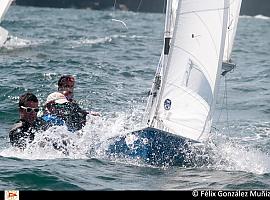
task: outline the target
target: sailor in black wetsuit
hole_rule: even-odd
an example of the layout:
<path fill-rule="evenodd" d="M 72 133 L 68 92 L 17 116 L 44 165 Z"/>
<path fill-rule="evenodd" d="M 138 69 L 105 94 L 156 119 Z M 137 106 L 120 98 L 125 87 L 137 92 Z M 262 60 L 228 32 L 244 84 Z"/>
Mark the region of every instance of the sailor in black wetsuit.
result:
<path fill-rule="evenodd" d="M 71 110 L 74 110 L 79 116 L 72 116 L 71 114 L 71 117 L 75 118 L 79 117 L 80 118 L 80 115 L 84 115 L 86 116 L 88 114 L 95 116 L 101 116 L 99 112 L 96 112 L 92 111 L 88 112 L 82 109 L 78 104 L 74 98 L 74 92 L 75 82 L 75 77 L 71 75 L 62 75 L 58 81 L 58 92 L 59 92 L 65 95 L 66 99 L 71 103 L 69 105 Z"/>
<path fill-rule="evenodd" d="M 35 136 L 35 132 L 39 130 L 43 125 L 45 125 L 43 120 L 42 119 L 38 119 L 37 114 L 39 110 L 38 105 L 38 100 L 36 96 L 31 93 L 27 93 L 21 96 L 20 95 L 19 104 L 19 110 L 20 120 L 15 124 L 14 124 L 9 133 L 10 143 L 11 141 L 12 146 L 15 146 L 21 148 L 25 148 L 28 142 L 32 142 L 33 141 Z"/>
<path fill-rule="evenodd" d="M 44 113 L 42 117 L 42 120 L 46 121 L 47 127 L 56 126 L 66 126 L 68 131 L 73 132 L 77 131 L 82 129 L 86 122 L 86 117 L 87 113 L 83 112 L 77 104 L 72 102 L 69 102 L 63 94 L 59 92 L 55 92 L 50 94 L 47 98 L 44 109 Z M 63 139 L 59 141 L 53 141 L 48 138 L 45 140 L 53 142 L 52 143 L 54 148 L 61 151 L 65 154 L 67 155 L 69 154 L 68 145 L 72 145 L 72 142 L 67 138 L 68 139 Z"/>
<path fill-rule="evenodd" d="M 46 121 L 49 126 L 59 125 L 58 126 L 66 125 L 69 131 L 72 132 L 82 129 L 86 122 L 86 118 L 87 112 L 86 112 L 79 107 L 75 102 L 69 102 L 63 94 L 59 92 L 54 92 L 47 97 L 47 101 L 46 101 L 44 114 L 42 117 L 43 120 Z"/>

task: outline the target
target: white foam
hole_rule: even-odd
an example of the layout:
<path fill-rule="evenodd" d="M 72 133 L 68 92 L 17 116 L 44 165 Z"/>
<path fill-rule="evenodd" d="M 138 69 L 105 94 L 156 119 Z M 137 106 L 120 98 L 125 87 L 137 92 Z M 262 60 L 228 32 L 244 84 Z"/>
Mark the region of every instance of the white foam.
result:
<path fill-rule="evenodd" d="M 9 38 L 3 46 L 5 48 L 9 50 L 15 49 L 24 48 L 32 46 L 36 46 L 42 43 L 41 41 L 36 41 L 25 39 L 20 38 L 12 36 L 13 35 L 9 35 Z"/>
<path fill-rule="evenodd" d="M 254 18 L 258 19 L 269 20 L 270 18 L 270 17 L 262 15 L 251 16 L 245 15 L 241 15 L 240 18 Z"/>
<path fill-rule="evenodd" d="M 253 17 L 259 19 L 269 20 L 270 18 L 270 17 L 262 15 L 257 15 Z"/>
<path fill-rule="evenodd" d="M 72 41 L 72 48 L 75 48 L 87 45 L 91 45 L 90 46 L 99 44 L 110 43 L 112 40 L 112 38 L 108 36 L 104 37 L 103 37 L 92 39 L 85 38 L 78 40 L 76 40 Z"/>
<path fill-rule="evenodd" d="M 270 173 L 270 158 L 268 154 L 252 146 L 248 146 L 249 143 L 242 144 L 242 140 L 232 138 L 228 138 L 224 136 L 219 135 L 218 137 L 212 138 L 212 141 L 208 144 L 211 149 L 210 155 L 213 159 L 214 163 L 213 167 L 220 170 L 237 171 L 242 171 L 254 173 L 259 174 Z M 254 137 L 252 142 L 254 145 Z M 251 138 L 248 139 L 251 140 Z"/>
<path fill-rule="evenodd" d="M 78 159 L 88 159 L 91 157 L 103 158 L 109 144 L 108 139 L 115 136 L 125 134 L 135 128 L 140 124 L 135 121 L 134 120 L 133 116 L 138 116 L 137 114 L 117 113 L 110 113 L 102 117 L 88 116 L 86 126 L 82 130 L 72 133 L 67 130 L 66 126 L 54 126 L 45 131 L 42 131 L 35 134 L 35 140 L 27 145 L 26 149 L 24 151 L 14 147 L 9 147 L 0 151 L 0 155 L 6 157 L 15 157 L 23 159 L 57 159 L 61 158 Z M 55 149 L 53 143 L 64 148 L 57 150 Z M 139 112 L 139 110 L 135 110 L 131 112 Z M 62 141 L 66 142 L 64 145 Z"/>

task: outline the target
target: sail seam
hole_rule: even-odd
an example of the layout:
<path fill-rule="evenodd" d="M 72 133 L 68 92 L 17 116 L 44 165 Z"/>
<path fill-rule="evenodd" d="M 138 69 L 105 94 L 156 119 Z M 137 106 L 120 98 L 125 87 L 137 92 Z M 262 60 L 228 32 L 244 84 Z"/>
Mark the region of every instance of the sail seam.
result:
<path fill-rule="evenodd" d="M 223 10 L 228 9 L 228 7 L 225 7 L 221 8 L 210 9 L 200 10 L 194 10 L 186 12 L 179 13 L 179 15 L 183 15 L 188 14 L 195 12 L 201 12 L 199 13 L 204 12 L 215 11 L 219 11 Z"/>
<path fill-rule="evenodd" d="M 218 51 L 215 43 L 212 35 L 210 31 L 209 32 L 209 28 L 202 19 L 197 13 L 198 12 L 194 12 L 194 14 L 198 17 L 201 22 L 205 27 L 206 28 L 209 35 L 212 41 L 212 43 L 214 47 L 217 57 L 218 55 Z"/>
<path fill-rule="evenodd" d="M 168 121 L 177 125 L 181 125 L 180 126 L 189 128 L 199 132 L 202 130 L 194 128 L 185 124 L 182 124 L 178 122 L 179 123 L 177 123 L 167 120 Z M 177 131 L 176 132 L 173 128 L 169 128 L 163 124 L 162 125 L 169 130 L 174 130 L 172 131 L 176 133 Z M 158 121 L 162 123 L 164 121 Z"/>
<path fill-rule="evenodd" d="M 200 66 L 205 73 L 206 75 L 207 73 L 207 78 L 212 85 L 213 83 L 213 82 L 208 72 L 204 66 L 199 60 L 199 59 L 190 52 L 186 50 L 179 46 L 175 45 L 170 45 L 174 47 L 182 50 L 188 54 L 195 60 L 200 64 Z"/>
<path fill-rule="evenodd" d="M 172 83 L 168 82 L 167 81 L 166 85 L 171 85 L 180 89 L 182 89 L 182 91 L 183 91 L 187 94 L 188 94 L 193 97 L 201 104 L 202 104 L 202 105 L 206 110 L 210 110 L 209 109 L 205 104 L 204 106 L 204 103 L 208 105 L 209 105 L 203 98 L 195 93 L 196 92 L 186 90 L 186 88 L 179 86 L 176 85 Z M 201 102 L 202 101 L 204 102 Z"/>

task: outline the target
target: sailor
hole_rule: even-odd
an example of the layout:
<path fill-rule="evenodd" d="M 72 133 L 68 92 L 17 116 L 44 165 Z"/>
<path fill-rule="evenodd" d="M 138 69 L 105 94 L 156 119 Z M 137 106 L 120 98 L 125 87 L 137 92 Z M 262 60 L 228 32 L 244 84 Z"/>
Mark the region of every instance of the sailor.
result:
<path fill-rule="evenodd" d="M 39 104 L 37 97 L 33 94 L 28 92 L 20 96 L 19 101 L 19 112 L 20 120 L 15 124 L 14 124 L 9 133 L 10 143 L 11 141 L 12 146 L 18 147 L 22 149 L 24 149 L 29 141 L 30 144 L 34 139 L 35 135 L 35 134 L 39 129 L 45 125 L 45 122 L 41 119 L 37 117 L 37 113 L 39 112 L 39 108 L 38 104 Z"/>
<path fill-rule="evenodd" d="M 71 102 L 75 102 L 76 101 L 72 98 L 74 98 L 74 94 L 75 78 L 73 76 L 69 75 L 63 75 L 63 77 L 62 75 L 58 81 L 58 91 L 66 96 L 66 99 Z"/>
<path fill-rule="evenodd" d="M 101 113 L 92 111 L 88 112 L 80 108 L 80 107 L 76 101 L 74 99 L 74 93 L 75 81 L 75 77 L 71 75 L 62 75 L 58 81 L 58 92 L 59 92 L 65 95 L 66 99 L 70 102 L 71 102 L 73 107 L 77 109 L 77 112 L 81 112 L 86 115 L 89 114 L 95 116 L 100 116 L 100 114 Z"/>
<path fill-rule="evenodd" d="M 58 125 L 59 126 L 66 125 L 69 131 L 73 132 L 82 129 L 86 122 L 86 117 L 87 113 L 82 110 L 76 103 L 70 102 L 66 99 L 65 95 L 59 92 L 55 92 L 50 94 L 47 98 L 45 105 L 44 113 L 42 117 L 43 120 L 47 122 L 50 126 Z"/>

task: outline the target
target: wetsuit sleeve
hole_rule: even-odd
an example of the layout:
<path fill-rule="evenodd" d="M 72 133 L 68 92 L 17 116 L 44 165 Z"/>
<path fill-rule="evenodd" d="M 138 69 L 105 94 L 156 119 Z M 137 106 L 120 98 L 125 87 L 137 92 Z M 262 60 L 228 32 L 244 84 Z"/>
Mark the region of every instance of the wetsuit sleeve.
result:
<path fill-rule="evenodd" d="M 69 131 L 76 131 L 82 129 L 84 125 L 85 127 L 86 121 L 86 117 L 88 113 L 84 110 L 76 103 L 72 103 L 70 107 L 69 108 L 69 114 L 66 118 L 66 124 L 68 128 Z"/>
<path fill-rule="evenodd" d="M 11 128 L 11 129 L 9 133 L 10 142 L 12 146 L 20 147 L 21 148 L 25 147 L 25 140 L 24 138 L 25 136 L 23 124 L 21 122 L 16 124 Z"/>

